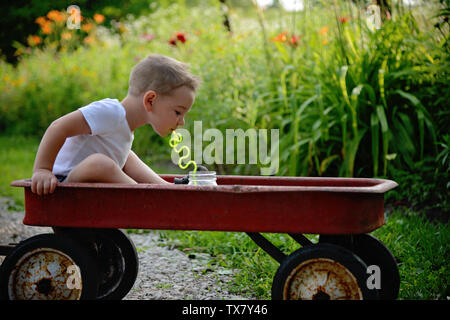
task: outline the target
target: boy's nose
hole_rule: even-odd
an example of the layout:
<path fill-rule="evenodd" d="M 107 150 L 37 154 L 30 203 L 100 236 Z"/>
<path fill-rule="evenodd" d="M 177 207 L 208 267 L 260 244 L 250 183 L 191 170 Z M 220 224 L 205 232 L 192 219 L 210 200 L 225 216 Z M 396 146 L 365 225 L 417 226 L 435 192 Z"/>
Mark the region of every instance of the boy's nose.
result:
<path fill-rule="evenodd" d="M 178 126 L 183 126 L 185 124 L 184 117 L 183 118 L 182 116 L 178 122 Z"/>

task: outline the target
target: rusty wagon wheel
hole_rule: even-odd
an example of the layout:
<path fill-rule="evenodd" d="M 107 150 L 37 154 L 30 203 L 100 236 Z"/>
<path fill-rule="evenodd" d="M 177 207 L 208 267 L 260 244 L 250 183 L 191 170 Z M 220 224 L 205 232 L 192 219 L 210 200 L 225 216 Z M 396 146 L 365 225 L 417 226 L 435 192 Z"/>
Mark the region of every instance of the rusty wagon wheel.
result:
<path fill-rule="evenodd" d="M 20 242 L 5 259 L 0 268 L 0 299 L 13 300 L 68 300 L 95 299 L 97 292 L 97 268 L 94 259 L 84 249 L 71 239 L 53 234 L 41 234 Z"/>
<path fill-rule="evenodd" d="M 374 265 L 380 268 L 380 281 L 379 288 L 376 288 L 380 299 L 387 300 L 395 300 L 398 296 L 400 284 L 400 276 L 396 260 L 390 251 L 380 240 L 373 236 L 368 234 L 358 234 L 354 235 L 320 235 L 319 243 L 329 243 L 338 245 L 344 247 L 358 255 L 368 266 Z"/>
<path fill-rule="evenodd" d="M 71 228 L 53 227 L 54 232 L 71 238 L 91 252 L 95 259 L 98 269 L 98 287 L 97 300 L 119 300 L 125 297 L 131 289 L 137 277 L 139 263 L 136 249 L 132 241 L 122 230 L 116 229 Z"/>
<path fill-rule="evenodd" d="M 366 273 L 367 266 L 360 258 L 348 250 L 339 246 L 328 244 L 316 244 L 309 246 L 303 247 L 289 255 L 286 259 L 282 261 L 274 277 L 272 287 L 272 299 L 277 300 L 351 300 L 374 299 L 378 298 L 376 290 L 369 290 L 366 285 L 367 274 Z"/>

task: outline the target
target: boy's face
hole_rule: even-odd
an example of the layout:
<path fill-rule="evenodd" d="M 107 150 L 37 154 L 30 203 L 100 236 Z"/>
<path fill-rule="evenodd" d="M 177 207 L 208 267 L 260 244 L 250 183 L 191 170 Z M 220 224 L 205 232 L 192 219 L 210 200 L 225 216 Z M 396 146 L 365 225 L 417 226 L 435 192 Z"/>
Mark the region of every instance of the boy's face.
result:
<path fill-rule="evenodd" d="M 157 95 L 152 101 L 150 112 L 148 114 L 148 121 L 156 132 L 161 136 L 164 137 L 173 132 L 178 127 L 184 125 L 184 117 L 194 103 L 195 97 L 194 91 L 185 86 L 174 89 L 169 95 Z"/>

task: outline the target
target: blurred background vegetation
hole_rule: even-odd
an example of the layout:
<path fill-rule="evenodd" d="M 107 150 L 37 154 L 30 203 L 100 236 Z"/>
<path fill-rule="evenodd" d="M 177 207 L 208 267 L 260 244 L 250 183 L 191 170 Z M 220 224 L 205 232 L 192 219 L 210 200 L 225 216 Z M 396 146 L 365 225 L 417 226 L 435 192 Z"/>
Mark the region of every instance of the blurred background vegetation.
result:
<path fill-rule="evenodd" d="M 11 180 L 31 177 L 34 158 L 40 140 L 48 125 L 55 119 L 95 100 L 106 98 L 122 99 L 126 96 L 130 69 L 149 53 L 165 54 L 190 64 L 192 71 L 204 80 L 186 120 L 186 129 L 193 130 L 193 122 L 200 119 L 204 130 L 215 127 L 224 133 L 226 129 L 280 129 L 280 168 L 277 175 L 303 176 L 378 177 L 396 180 L 400 186 L 386 195 L 388 210 L 392 215 L 386 226 L 375 232 L 400 260 L 402 283 L 400 298 L 444 299 L 449 296 L 448 241 L 450 146 L 449 33 L 449 0 L 298 0 L 299 11 L 286 10 L 286 0 L 272 1 L 206 0 L 186 0 L 40 1 L 32 0 L 1 4 L 0 115 L 0 195 L 12 196 L 23 206 L 22 191 L 8 186 Z M 200 247 L 216 257 L 217 263 L 234 268 L 247 265 L 237 278 L 238 293 L 244 290 L 263 298 L 269 297 L 271 278 L 276 267 L 272 261 L 241 234 L 189 232 L 162 232 L 161 236 L 173 239 L 182 247 Z M 161 139 L 149 126 L 136 130 L 133 148 L 158 173 L 181 172 L 170 162 L 171 152 L 167 138 Z M 259 174 L 260 165 L 214 165 L 209 166 L 220 174 Z M 69 29 L 66 22 L 75 15 L 68 7 L 78 5 L 80 29 Z M 373 18 L 370 6 L 377 3 L 380 9 L 380 22 Z M 282 236 L 275 235 L 274 239 L 287 248 L 293 246 Z"/>
<path fill-rule="evenodd" d="M 193 71 L 205 80 L 185 127 L 192 130 L 193 120 L 203 120 L 203 129 L 216 128 L 224 132 L 226 128 L 280 129 L 280 175 L 380 177 L 392 178 L 402 185 L 388 196 L 402 204 L 436 208 L 448 212 L 449 170 L 449 43 L 448 0 L 423 1 L 417 0 L 378 0 L 383 18 L 378 29 L 370 19 L 369 5 L 376 2 L 359 0 L 303 1 L 299 11 L 283 10 L 283 1 L 269 1 L 270 5 L 260 6 L 251 1 L 156 1 L 132 0 L 70 2 L 48 1 L 15 2 L 3 8 L 0 72 L 1 115 L 0 130 L 2 134 L 41 137 L 50 122 L 60 116 L 94 100 L 109 97 L 123 98 L 126 94 L 128 77 L 132 66 L 149 53 L 158 52 L 190 63 Z M 137 131 L 134 149 L 151 163 L 167 161 L 171 157 L 167 141 L 159 138 L 148 127 Z M 258 165 L 212 165 L 221 174 L 259 174 Z M 67 22 L 73 13 L 66 9 L 75 3 L 80 9 L 80 29 L 68 29 Z"/>

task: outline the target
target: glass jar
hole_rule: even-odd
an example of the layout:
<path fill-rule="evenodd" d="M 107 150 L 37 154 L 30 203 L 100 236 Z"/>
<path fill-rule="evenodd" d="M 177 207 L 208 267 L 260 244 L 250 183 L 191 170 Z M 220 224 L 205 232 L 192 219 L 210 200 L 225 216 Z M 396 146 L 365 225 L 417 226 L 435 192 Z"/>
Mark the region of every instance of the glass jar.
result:
<path fill-rule="evenodd" d="M 198 171 L 194 173 L 195 172 L 191 171 L 189 173 L 189 181 L 188 185 L 207 186 L 217 186 L 216 179 L 216 172 L 214 171 Z"/>

